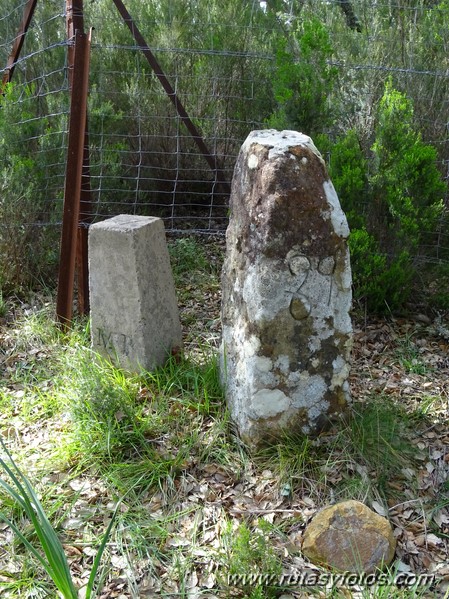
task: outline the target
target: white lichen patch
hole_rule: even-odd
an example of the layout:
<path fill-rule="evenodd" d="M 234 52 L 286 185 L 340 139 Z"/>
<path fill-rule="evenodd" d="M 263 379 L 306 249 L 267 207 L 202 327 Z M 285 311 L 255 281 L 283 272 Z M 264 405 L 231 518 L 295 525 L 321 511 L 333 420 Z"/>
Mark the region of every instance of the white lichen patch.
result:
<path fill-rule="evenodd" d="M 310 421 L 313 422 L 317 420 L 317 419 L 328 411 L 330 405 L 328 401 L 323 400 L 315 404 L 308 409 L 308 416 Z"/>
<path fill-rule="evenodd" d="M 295 388 L 301 378 L 301 375 L 300 371 L 296 370 L 295 371 L 291 371 L 288 375 L 287 379 L 287 383 L 291 389 Z"/>
<path fill-rule="evenodd" d="M 338 235 L 345 239 L 349 238 L 349 228 L 346 217 L 340 205 L 336 191 L 331 181 L 324 181 L 323 186 L 327 200 L 331 208 L 330 214 L 330 218 L 337 236 Z"/>
<path fill-rule="evenodd" d="M 342 266 L 338 272 L 335 277 L 335 281 L 338 289 L 346 293 L 346 292 L 351 291 L 352 285 L 352 279 L 350 263 L 350 259 L 349 252 L 346 253 L 341 259 Z"/>
<path fill-rule="evenodd" d="M 334 373 L 331 380 L 330 389 L 331 390 L 342 387 L 347 380 L 349 375 L 350 367 L 348 361 L 344 360 L 342 356 L 338 356 L 333 362 Z"/>
<path fill-rule="evenodd" d="M 274 363 L 274 368 L 279 370 L 283 375 L 288 375 L 290 367 L 290 358 L 286 355 L 280 355 Z"/>
<path fill-rule="evenodd" d="M 272 129 L 253 131 L 247 138 L 242 146 L 242 150 L 249 153 L 249 149 L 254 143 L 263 146 L 267 146 L 269 149 L 268 159 L 271 160 L 280 156 L 288 155 L 290 147 L 302 146 L 309 150 L 324 162 L 320 153 L 310 137 L 302 133 L 295 131 L 285 130 L 280 132 Z M 302 162 L 304 166 L 308 162 Z"/>
<path fill-rule="evenodd" d="M 252 170 L 258 167 L 259 161 L 258 157 L 254 154 L 250 154 L 249 158 L 248 159 L 248 168 Z"/>
<path fill-rule="evenodd" d="M 255 322 L 259 322 L 267 319 L 271 320 L 273 316 L 283 310 L 288 308 L 289 303 L 289 299 L 285 292 L 285 289 L 291 281 L 291 276 L 287 269 L 280 270 L 273 261 L 265 260 L 261 260 L 256 264 L 250 266 L 247 270 L 242 293 L 242 297 L 246 305 L 247 313 L 251 321 Z"/>
<path fill-rule="evenodd" d="M 292 396 L 292 405 L 297 408 L 307 407 L 308 408 L 319 405 L 323 400 L 323 398 L 327 390 L 327 386 L 323 377 L 319 375 L 311 375 L 306 371 L 301 372 L 300 379 Z"/>
<path fill-rule="evenodd" d="M 256 362 L 255 366 L 258 371 L 265 373 L 270 372 L 273 366 L 273 363 L 271 359 L 267 357 L 261 356 L 256 357 Z"/>
<path fill-rule="evenodd" d="M 243 354 L 246 358 L 254 356 L 258 351 L 260 347 L 260 341 L 258 337 L 254 335 L 249 336 L 251 337 L 246 338 L 242 345 L 243 349 Z"/>
<path fill-rule="evenodd" d="M 308 344 L 308 349 L 311 354 L 318 353 L 321 349 L 321 339 L 318 335 L 314 335 L 310 337 Z"/>
<path fill-rule="evenodd" d="M 279 389 L 261 389 L 255 393 L 252 398 L 251 405 L 256 418 L 261 418 L 265 419 L 272 418 L 282 413 L 288 409 L 291 403 L 289 398 Z"/>

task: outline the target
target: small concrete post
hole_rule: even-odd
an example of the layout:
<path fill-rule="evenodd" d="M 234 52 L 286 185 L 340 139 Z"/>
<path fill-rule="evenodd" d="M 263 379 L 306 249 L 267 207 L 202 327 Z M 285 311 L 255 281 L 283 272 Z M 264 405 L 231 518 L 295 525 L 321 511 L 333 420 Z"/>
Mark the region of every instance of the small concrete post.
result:
<path fill-rule="evenodd" d="M 230 411 L 243 439 L 252 446 L 277 438 L 284 430 L 315 434 L 328 425 L 330 419 L 345 410 L 350 400 L 348 379 L 352 329 L 349 312 L 351 307 L 351 274 L 347 241 L 349 229 L 323 160 L 309 137 L 293 131 L 264 130 L 251 133 L 243 145 L 237 160 L 232 184 L 230 221 L 226 236 L 227 247 L 222 279 L 222 308 L 223 342 L 221 372 Z"/>
<path fill-rule="evenodd" d="M 89 279 L 91 310 L 91 332 L 93 349 L 129 370 L 151 370 L 164 363 L 172 351 L 177 351 L 182 346 L 182 336 L 175 290 L 166 241 L 163 221 L 159 218 L 128 215 L 120 215 L 91 226 L 89 232 Z"/>

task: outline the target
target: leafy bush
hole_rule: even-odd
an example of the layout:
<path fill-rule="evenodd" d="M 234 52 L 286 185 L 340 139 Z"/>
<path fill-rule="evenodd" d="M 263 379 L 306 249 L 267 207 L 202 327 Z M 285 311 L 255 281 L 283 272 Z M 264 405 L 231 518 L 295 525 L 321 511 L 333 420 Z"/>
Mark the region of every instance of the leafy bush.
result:
<path fill-rule="evenodd" d="M 437 231 L 443 209 L 443 199 L 446 187 L 437 168 L 437 155 L 435 149 L 423 142 L 413 123 L 413 106 L 405 95 L 394 89 L 390 80 L 378 107 L 374 142 L 371 147 L 371 152 L 364 151 L 356 131 L 351 130 L 334 144 L 331 150 L 330 174 L 347 216 L 351 231 L 349 242 L 353 275 L 355 299 L 365 301 L 369 309 L 378 312 L 401 309 L 410 296 L 417 277 L 416 260 L 427 237 Z"/>
<path fill-rule="evenodd" d="M 374 238 L 364 229 L 356 229 L 351 232 L 349 240 L 353 281 L 356 294 L 356 299 L 366 299 L 376 310 L 385 305 L 385 292 L 381 285 L 380 279 L 386 268 L 386 256 L 379 254 L 379 247 Z"/>
<path fill-rule="evenodd" d="M 370 179 L 373 209 L 371 215 L 379 229 L 377 234 L 386 250 L 396 254 L 404 249 L 414 252 L 418 250 L 422 238 L 425 232 L 431 232 L 435 230 L 443 209 L 443 199 L 446 187 L 437 168 L 437 154 L 435 149 L 423 142 L 419 133 L 414 130 L 413 121 L 413 108 L 410 100 L 393 88 L 390 80 L 386 85 L 385 92 L 380 102 L 378 114 L 378 122 L 375 132 L 375 141 L 372 147 L 373 155 L 373 174 Z"/>
<path fill-rule="evenodd" d="M 365 224 L 366 203 L 368 188 L 368 163 L 355 130 L 351 130 L 332 147 L 329 171 L 332 181 L 340 196 L 342 207 L 346 214 L 350 228 L 363 228 Z"/>
<path fill-rule="evenodd" d="M 328 98 L 337 81 L 337 69 L 329 65 L 328 60 L 332 54 L 332 47 L 327 29 L 317 18 L 311 18 L 295 26 L 291 36 L 279 40 L 276 51 L 276 74 L 273 84 L 274 97 L 277 103 L 277 108 L 267 121 L 268 126 L 278 129 L 295 129 L 312 134 L 321 131 L 332 119 L 332 110 L 328 102 Z"/>
<path fill-rule="evenodd" d="M 0 254 L 3 258 L 0 262 L 0 284 L 6 293 L 12 292 L 21 293 L 36 282 L 40 277 L 48 279 L 50 274 L 56 271 L 58 239 L 54 237 L 57 230 L 53 227 L 43 227 L 55 221 L 55 207 L 51 205 L 45 191 L 45 179 L 51 175 L 51 169 L 45 161 L 57 163 L 56 159 L 52 161 L 47 146 L 46 133 L 49 127 L 45 118 L 36 118 L 35 112 L 37 103 L 33 97 L 34 92 L 32 88 L 26 88 L 21 98 L 18 91 L 11 84 L 6 87 L 4 96 L 0 99 Z"/>
<path fill-rule="evenodd" d="M 368 310 L 378 313 L 398 309 L 407 301 L 412 289 L 412 283 L 415 272 L 412 266 L 408 252 L 404 250 L 394 260 L 389 260 L 387 255 L 382 253 L 375 238 L 364 229 L 356 229 L 351 232 L 349 241 L 355 298 L 366 302 Z"/>

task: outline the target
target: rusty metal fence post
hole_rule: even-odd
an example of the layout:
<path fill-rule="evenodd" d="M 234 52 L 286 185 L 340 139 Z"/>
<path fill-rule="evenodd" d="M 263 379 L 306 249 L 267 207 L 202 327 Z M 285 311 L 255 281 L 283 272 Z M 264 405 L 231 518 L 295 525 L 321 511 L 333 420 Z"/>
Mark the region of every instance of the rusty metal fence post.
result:
<path fill-rule="evenodd" d="M 75 277 L 76 256 L 78 245 L 78 228 L 80 216 L 80 208 L 83 168 L 85 152 L 85 138 L 87 114 L 87 101 L 90 49 L 91 36 L 76 30 L 74 40 L 74 51 L 69 126 L 67 159 L 64 196 L 64 208 L 62 228 L 56 313 L 58 320 L 67 328 L 72 320 L 73 310 L 73 297 Z"/>

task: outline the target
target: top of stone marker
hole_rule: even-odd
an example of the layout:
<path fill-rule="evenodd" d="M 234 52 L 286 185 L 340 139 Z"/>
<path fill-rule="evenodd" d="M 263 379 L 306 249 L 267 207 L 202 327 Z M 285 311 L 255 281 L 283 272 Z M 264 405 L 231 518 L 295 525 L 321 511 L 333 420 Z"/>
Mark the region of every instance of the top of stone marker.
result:
<path fill-rule="evenodd" d="M 269 147 L 269 159 L 283 155 L 292 147 L 300 145 L 309 149 L 323 162 L 323 158 L 310 137 L 300 132 L 288 130 L 280 131 L 271 129 L 265 130 L 257 130 L 250 133 L 242 146 L 245 150 L 253 144 L 258 144 Z"/>
<path fill-rule="evenodd" d="M 122 231 L 136 229 L 156 220 L 162 220 L 158 217 L 122 214 L 104 220 L 93 225 L 96 228 L 101 228 L 111 230 L 118 230 Z"/>

